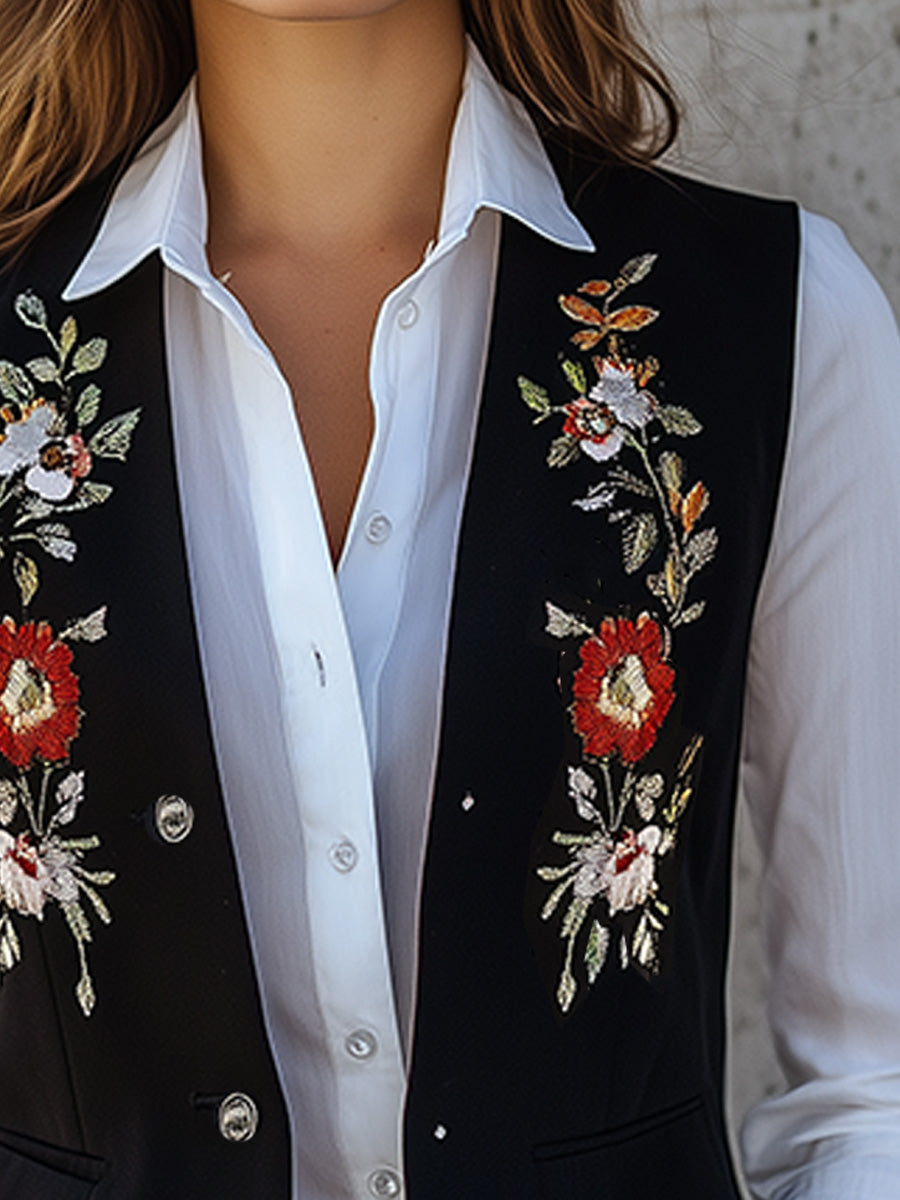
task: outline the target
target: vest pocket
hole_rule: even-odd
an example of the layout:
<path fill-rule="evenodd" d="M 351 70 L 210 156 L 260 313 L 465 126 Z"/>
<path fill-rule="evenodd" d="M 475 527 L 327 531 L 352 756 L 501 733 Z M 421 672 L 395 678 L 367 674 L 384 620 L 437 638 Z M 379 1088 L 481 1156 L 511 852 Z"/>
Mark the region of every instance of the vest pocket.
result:
<path fill-rule="evenodd" d="M 726 1147 L 715 1137 L 701 1097 L 696 1098 L 620 1127 L 577 1138 L 538 1144 L 533 1151 L 542 1200 L 592 1200 L 601 1195 L 607 1200 L 693 1200 L 738 1200 Z"/>
<path fill-rule="evenodd" d="M 0 1129 L 0 1196 L 36 1200 L 88 1200 L 104 1172 L 106 1164 L 100 1159 L 51 1145 L 11 1131 Z"/>

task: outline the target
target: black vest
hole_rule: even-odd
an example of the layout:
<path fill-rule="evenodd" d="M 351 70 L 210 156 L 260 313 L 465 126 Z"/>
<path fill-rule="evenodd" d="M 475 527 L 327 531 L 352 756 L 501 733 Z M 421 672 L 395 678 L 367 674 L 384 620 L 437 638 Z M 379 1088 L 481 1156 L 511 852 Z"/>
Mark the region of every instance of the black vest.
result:
<path fill-rule="evenodd" d="M 582 182 L 572 203 L 598 246 L 594 257 L 561 248 L 506 218 L 488 365 L 457 563 L 439 757 L 423 885 L 418 995 L 406 1123 L 406 1191 L 411 1200 L 736 1199 L 721 1109 L 731 839 L 748 637 L 776 502 L 791 390 L 798 235 L 795 209 L 663 175 L 614 169 Z M 25 1200 L 290 1199 L 290 1131 L 266 1034 L 213 753 L 192 615 L 172 451 L 157 257 L 99 295 L 65 306 L 59 294 L 95 231 L 108 180 L 79 193 L 28 253 L 0 275 L 0 608 L 0 892 L 0 1196 Z M 223 1098 L 236 1091 L 252 1097 L 260 1113 L 255 1137 L 222 1136 Z M 159 798 L 188 797 L 195 819 L 187 837 L 179 805 Z"/>

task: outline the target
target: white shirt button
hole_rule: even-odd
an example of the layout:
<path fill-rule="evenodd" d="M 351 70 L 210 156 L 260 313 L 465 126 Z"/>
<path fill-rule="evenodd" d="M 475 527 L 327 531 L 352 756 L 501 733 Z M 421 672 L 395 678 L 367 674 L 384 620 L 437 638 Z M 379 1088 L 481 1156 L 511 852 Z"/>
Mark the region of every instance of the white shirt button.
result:
<path fill-rule="evenodd" d="M 250 1097 L 242 1093 L 232 1093 L 223 1099 L 218 1110 L 218 1125 L 221 1136 L 231 1142 L 245 1142 L 253 1138 L 258 1128 L 259 1114 L 256 1104 Z"/>
<path fill-rule="evenodd" d="M 374 1033 L 366 1029 L 358 1029 L 347 1035 L 344 1042 L 345 1049 L 349 1056 L 359 1061 L 365 1061 L 371 1058 L 378 1052 L 378 1042 Z"/>
<path fill-rule="evenodd" d="M 417 322 L 419 315 L 419 308 L 415 301 L 409 300 L 400 307 L 397 317 L 397 321 L 400 328 L 406 330 L 412 328 Z"/>
<path fill-rule="evenodd" d="M 379 512 L 372 515 L 368 520 L 365 527 L 365 536 L 370 543 L 377 545 L 383 544 L 390 537 L 392 530 L 392 521 L 384 514 Z"/>
<path fill-rule="evenodd" d="M 386 1168 L 382 1168 L 371 1173 L 367 1181 L 370 1194 L 378 1199 L 400 1197 L 402 1190 L 401 1178 L 396 1171 Z"/>
<path fill-rule="evenodd" d="M 334 868 L 340 872 L 345 873 L 352 871 L 357 864 L 359 856 L 355 845 L 350 841 L 345 839 L 332 845 L 329 850 L 329 859 Z"/>

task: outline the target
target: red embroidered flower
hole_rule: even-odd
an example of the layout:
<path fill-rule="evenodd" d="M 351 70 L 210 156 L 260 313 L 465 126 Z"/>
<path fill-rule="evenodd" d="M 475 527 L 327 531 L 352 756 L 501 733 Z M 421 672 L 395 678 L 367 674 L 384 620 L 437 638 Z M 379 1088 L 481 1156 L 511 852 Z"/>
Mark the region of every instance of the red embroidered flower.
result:
<path fill-rule="evenodd" d="M 674 671 L 662 659 L 662 638 L 659 626 L 645 613 L 634 622 L 624 618 L 606 618 L 601 625 L 600 632 L 583 643 L 580 650 L 582 664 L 576 673 L 573 686 L 574 701 L 571 710 L 574 728 L 582 739 L 586 753 L 597 758 L 605 757 L 616 750 L 627 764 L 639 761 L 652 747 L 659 729 L 674 700 Z"/>
<path fill-rule="evenodd" d="M 70 669 L 73 656 L 70 647 L 55 639 L 51 627 L 45 622 L 23 624 L 18 629 L 10 616 L 0 622 L 0 752 L 19 769 L 27 769 L 35 755 L 49 762 L 67 758 L 70 741 L 76 736 L 80 717 L 78 706 L 79 692 L 78 679 Z"/>

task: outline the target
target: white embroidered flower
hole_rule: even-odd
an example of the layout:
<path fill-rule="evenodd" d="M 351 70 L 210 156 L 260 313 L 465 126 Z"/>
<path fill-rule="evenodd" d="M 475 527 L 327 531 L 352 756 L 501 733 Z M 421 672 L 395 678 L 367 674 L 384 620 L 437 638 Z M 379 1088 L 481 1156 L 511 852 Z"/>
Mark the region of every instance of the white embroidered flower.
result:
<path fill-rule="evenodd" d="M 609 864 L 614 855 L 614 846 L 610 839 L 596 833 L 590 842 L 579 847 L 575 855 L 576 860 L 580 865 L 574 880 L 573 892 L 576 899 L 590 900 L 607 890 Z"/>
<path fill-rule="evenodd" d="M 625 830 L 607 866 L 604 877 L 605 889 L 611 916 L 620 911 L 628 911 L 645 903 L 655 889 L 656 852 L 662 837 L 661 830 L 655 825 L 645 827 L 637 837 L 629 828 Z"/>
<path fill-rule="evenodd" d="M 47 500 L 57 502 L 67 499 L 78 480 L 89 474 L 92 464 L 92 457 L 80 434 L 75 433 L 67 437 L 47 441 L 40 450 L 37 460 L 26 473 L 24 481 L 27 488 Z"/>
<path fill-rule="evenodd" d="M 620 424 L 633 428 L 644 427 L 653 417 L 653 401 L 651 395 L 637 387 L 634 366 L 613 363 L 609 360 L 604 360 L 600 369 L 598 381 L 588 394 L 594 403 L 607 407 Z"/>
<path fill-rule="evenodd" d="M 578 815 L 584 820 L 594 822 L 600 822 L 602 818 L 592 802 L 597 799 L 597 786 L 593 779 L 582 767 L 568 767 L 568 778 L 569 794 L 574 803 Z"/>
<path fill-rule="evenodd" d="M 0 829 L 0 899 L 10 908 L 24 915 L 35 916 L 42 920 L 46 898 L 47 872 L 36 850 L 29 842 L 27 833 L 15 838 Z"/>
<path fill-rule="evenodd" d="M 46 874 L 44 886 L 46 895 L 65 905 L 76 902 L 78 898 L 78 887 L 76 879 L 71 869 L 76 861 L 74 854 L 62 848 L 54 839 L 42 846 L 41 858 Z"/>
<path fill-rule="evenodd" d="M 8 476 L 21 467 L 30 466 L 37 462 L 42 448 L 49 439 L 49 430 L 57 416 L 54 409 L 46 403 L 41 403 L 21 419 L 7 424 L 0 445 L 0 476 Z"/>

